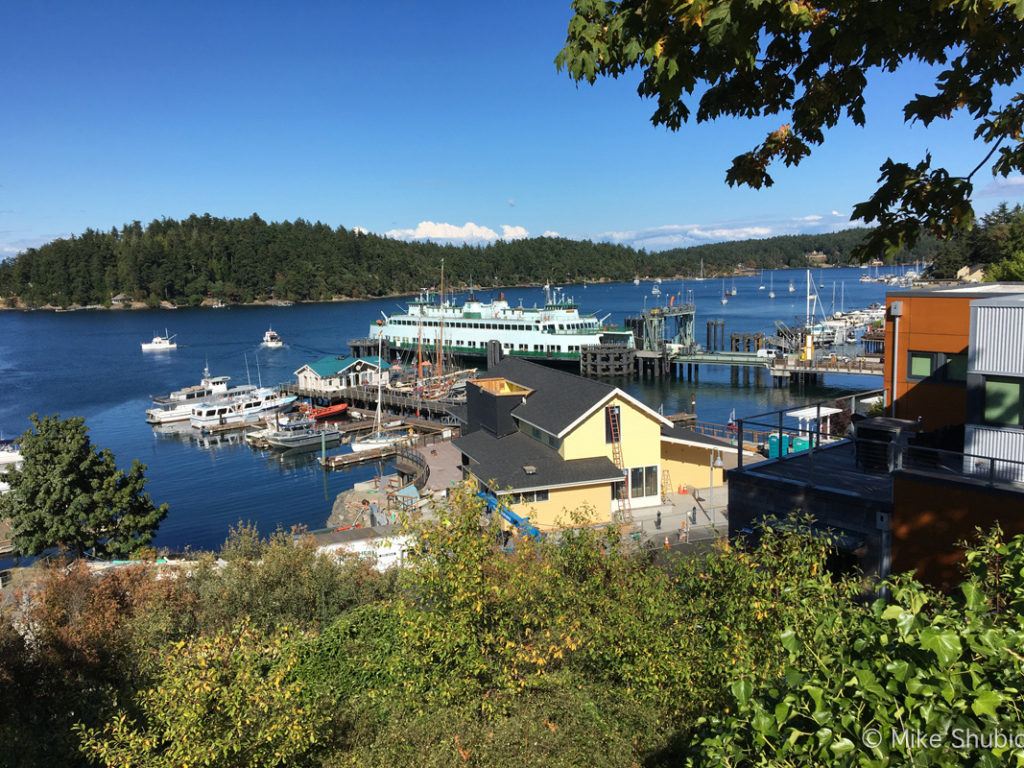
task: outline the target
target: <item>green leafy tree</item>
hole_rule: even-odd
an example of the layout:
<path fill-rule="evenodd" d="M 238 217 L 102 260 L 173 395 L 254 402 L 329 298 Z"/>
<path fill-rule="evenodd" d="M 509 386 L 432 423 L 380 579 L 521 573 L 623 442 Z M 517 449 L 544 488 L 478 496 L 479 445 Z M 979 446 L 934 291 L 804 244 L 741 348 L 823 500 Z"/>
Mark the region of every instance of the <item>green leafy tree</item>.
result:
<path fill-rule="evenodd" d="M 738 675 L 731 679 L 732 708 L 703 719 L 690 764 L 699 766 L 782 765 L 792 766 L 855 765 L 1003 766 L 1024 764 L 1024 750 L 1019 741 L 999 744 L 998 734 L 1019 739 L 1024 678 L 1024 627 L 1021 610 L 1024 605 L 1024 536 L 1006 542 L 996 530 L 967 554 L 968 573 L 956 597 L 937 595 L 905 575 L 890 581 L 891 600 L 878 600 L 866 608 L 855 603 L 815 605 L 813 625 L 802 630 L 784 629 L 775 640 L 789 655 L 778 678 L 761 683 Z"/>
<path fill-rule="evenodd" d="M 265 636 L 244 625 L 236 630 L 171 645 L 161 656 L 154 686 L 138 692 L 134 703 L 141 715 L 137 719 L 121 710 L 100 728 L 77 726 L 82 751 L 94 762 L 113 768 L 177 768 L 181 766 L 222 766 L 226 768 L 265 768 L 310 765 L 318 743 L 329 735 L 329 714 L 322 701 L 308 695 L 306 686 L 293 676 L 299 660 L 299 638 L 284 628 Z"/>
<path fill-rule="evenodd" d="M 168 505 L 155 506 L 145 491 L 145 466 L 135 460 L 127 472 L 118 469 L 112 452 L 93 448 L 84 419 L 78 417 L 62 420 L 57 416 L 31 416 L 32 427 L 18 439 L 25 466 L 20 471 L 9 473 L 10 492 L 0 497 L 0 517 L 10 521 L 15 548 L 22 554 L 35 555 L 54 547 L 82 556 L 87 553 L 96 557 L 126 556 L 151 542 L 159 524 L 167 514 Z"/>
<path fill-rule="evenodd" d="M 595 82 L 599 77 L 618 77 L 635 68 L 641 71 L 640 96 L 657 100 L 652 122 L 676 131 L 695 114 L 698 123 L 724 117 L 780 117 L 780 123 L 756 147 L 735 157 L 726 174 L 726 182 L 759 188 L 772 185 L 771 164 L 798 165 L 841 119 L 864 125 L 868 74 L 892 72 L 913 61 L 937 67 L 932 93 L 918 94 L 902 107 L 905 120 L 926 125 L 966 112 L 975 125 L 975 136 L 989 146 L 987 152 L 952 171 L 933 165 L 930 154 L 918 162 L 884 161 L 877 191 L 853 210 L 853 218 L 880 224 L 867 238 L 866 251 L 893 250 L 915 242 L 925 229 L 942 238 L 974 224 L 971 200 L 974 175 L 994 157 L 992 173 L 1003 176 L 1024 170 L 1024 93 L 1009 91 L 1024 69 L 1024 5 L 1018 0 L 898 0 L 832 0 L 814 3 L 801 0 L 666 2 L 662 0 L 574 0 L 566 43 L 555 63 L 577 81 Z"/>

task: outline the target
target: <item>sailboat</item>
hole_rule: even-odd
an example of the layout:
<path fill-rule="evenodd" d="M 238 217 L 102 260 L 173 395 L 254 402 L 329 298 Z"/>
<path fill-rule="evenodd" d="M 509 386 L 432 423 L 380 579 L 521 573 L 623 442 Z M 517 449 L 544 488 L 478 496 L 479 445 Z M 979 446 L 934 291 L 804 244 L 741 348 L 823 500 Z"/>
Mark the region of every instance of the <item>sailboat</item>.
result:
<path fill-rule="evenodd" d="M 790 280 L 789 283 L 788 288 L 788 292 L 793 294 L 796 290 L 793 280 Z"/>
<path fill-rule="evenodd" d="M 725 285 L 725 280 L 723 279 L 722 283 L 723 287 L 723 291 L 721 299 L 721 304 L 726 305 L 729 299 L 729 295 Z"/>
<path fill-rule="evenodd" d="M 774 291 L 774 282 L 773 280 L 774 276 L 773 272 L 770 276 L 770 282 L 769 299 L 775 299 L 776 295 Z"/>
<path fill-rule="evenodd" d="M 694 279 L 698 281 L 702 281 L 705 279 L 704 274 L 704 262 L 702 258 L 700 261 L 700 272 L 699 277 Z"/>
<path fill-rule="evenodd" d="M 762 291 L 765 290 L 764 277 L 764 270 L 762 269 L 761 273 L 761 277 L 760 284 L 758 290 Z"/>
<path fill-rule="evenodd" d="M 406 436 L 395 431 L 387 432 L 383 429 L 382 410 L 381 404 L 383 388 L 383 367 L 378 371 L 377 382 L 377 396 L 373 430 L 368 436 L 351 441 L 351 450 L 355 452 L 364 452 L 388 447 L 407 441 Z M 383 334 L 379 334 L 378 339 L 378 360 L 382 360 L 382 348 Z"/>
<path fill-rule="evenodd" d="M 732 285 L 730 292 L 730 295 L 734 297 L 737 295 L 737 290 L 735 282 L 735 278 L 733 278 Z"/>
<path fill-rule="evenodd" d="M 640 284 L 640 280 L 639 276 L 635 276 L 634 280 L 633 281 L 634 286 L 639 286 Z"/>

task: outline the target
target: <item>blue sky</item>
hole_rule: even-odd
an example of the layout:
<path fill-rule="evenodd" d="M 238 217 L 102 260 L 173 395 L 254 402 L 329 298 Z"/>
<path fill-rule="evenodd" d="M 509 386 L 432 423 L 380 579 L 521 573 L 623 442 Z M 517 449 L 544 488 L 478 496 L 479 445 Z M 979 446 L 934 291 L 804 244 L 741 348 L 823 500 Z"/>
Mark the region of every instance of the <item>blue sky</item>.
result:
<path fill-rule="evenodd" d="M 4 3 L 0 23 L 7 32 L 0 54 L 0 148 L 0 257 L 68 233 L 196 212 L 279 220 L 300 217 L 407 238 L 430 236 L 474 241 L 550 233 L 623 242 L 654 249 L 701 242 L 843 227 L 853 204 L 869 196 L 885 156 L 916 162 L 927 148 L 954 173 L 966 172 L 985 154 L 963 118 L 926 129 L 903 125 L 900 107 L 911 94 L 928 89 L 928 71 L 919 67 L 871 80 L 866 130 L 844 123 L 797 169 L 776 168 L 776 185 L 768 190 L 730 189 L 723 178 L 733 156 L 753 146 L 779 120 L 725 120 L 670 133 L 648 123 L 653 106 L 635 95 L 636 76 L 579 87 L 552 65 L 569 19 L 569 2 L 273 2 L 98 2 L 88 3 Z M 1024 196 L 1021 179 L 996 184 L 986 175 L 977 186 L 977 208 Z"/>

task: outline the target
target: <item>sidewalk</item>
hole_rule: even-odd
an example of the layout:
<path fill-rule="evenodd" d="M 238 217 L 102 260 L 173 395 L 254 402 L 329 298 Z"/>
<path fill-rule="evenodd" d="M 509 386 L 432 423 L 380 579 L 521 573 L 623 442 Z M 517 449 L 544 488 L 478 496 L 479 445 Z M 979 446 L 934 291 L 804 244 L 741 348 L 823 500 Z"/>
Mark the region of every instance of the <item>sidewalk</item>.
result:
<path fill-rule="evenodd" d="M 696 489 L 698 500 L 689 494 L 670 494 L 668 504 L 633 510 L 633 521 L 640 534 L 640 543 L 651 541 L 661 544 L 667 536 L 671 546 L 681 541 L 698 541 L 728 536 L 728 488 L 716 485 L 711 493 L 708 488 Z M 661 514 L 660 529 L 656 524 L 659 510 Z M 696 522 L 690 522 L 695 510 Z"/>

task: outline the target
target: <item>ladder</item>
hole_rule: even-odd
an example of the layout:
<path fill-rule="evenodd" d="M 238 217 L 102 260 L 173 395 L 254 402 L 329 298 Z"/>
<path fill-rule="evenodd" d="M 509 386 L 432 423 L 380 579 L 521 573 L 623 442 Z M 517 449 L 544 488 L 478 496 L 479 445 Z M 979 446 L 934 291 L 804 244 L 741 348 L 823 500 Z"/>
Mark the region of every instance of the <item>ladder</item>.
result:
<path fill-rule="evenodd" d="M 632 523 L 632 515 L 629 491 L 621 444 L 621 432 L 619 416 L 619 411 L 614 406 L 607 410 L 611 440 L 613 460 L 617 468 L 623 471 L 623 481 L 618 484 L 618 511 L 620 523 Z"/>
<path fill-rule="evenodd" d="M 661 492 L 662 502 L 665 504 L 671 503 L 673 490 L 669 469 L 662 469 L 662 479 Z"/>

